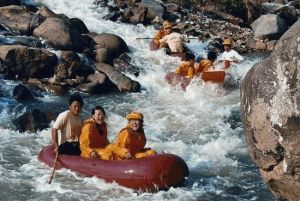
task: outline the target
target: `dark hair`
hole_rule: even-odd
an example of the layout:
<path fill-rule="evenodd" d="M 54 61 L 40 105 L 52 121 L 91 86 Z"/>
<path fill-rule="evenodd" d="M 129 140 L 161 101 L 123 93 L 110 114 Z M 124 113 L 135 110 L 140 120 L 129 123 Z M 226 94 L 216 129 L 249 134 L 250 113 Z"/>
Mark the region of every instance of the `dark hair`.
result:
<path fill-rule="evenodd" d="M 217 56 L 216 52 L 210 51 L 209 53 L 208 51 L 207 58 L 208 59 L 212 61 L 215 61 L 217 57 Z"/>
<path fill-rule="evenodd" d="M 188 52 L 184 54 L 183 59 L 185 61 L 194 60 L 195 59 L 195 55 L 192 53 Z"/>
<path fill-rule="evenodd" d="M 71 95 L 69 99 L 69 105 L 70 105 L 75 101 L 79 102 L 80 106 L 82 107 L 84 104 L 83 100 L 80 94 L 79 93 L 75 93 Z"/>
<path fill-rule="evenodd" d="M 94 115 L 96 110 L 101 110 L 105 116 L 106 114 L 106 113 L 103 107 L 99 106 L 96 106 L 92 108 L 92 110 L 91 114 Z"/>

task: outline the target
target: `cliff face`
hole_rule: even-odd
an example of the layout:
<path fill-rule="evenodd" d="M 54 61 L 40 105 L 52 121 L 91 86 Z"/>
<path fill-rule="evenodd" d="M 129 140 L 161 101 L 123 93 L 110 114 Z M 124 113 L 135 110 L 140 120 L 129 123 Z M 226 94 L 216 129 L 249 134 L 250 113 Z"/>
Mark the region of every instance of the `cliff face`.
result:
<path fill-rule="evenodd" d="M 241 108 L 244 126 L 246 133 L 246 140 L 249 153 L 252 159 L 257 165 L 264 180 L 271 190 L 279 199 L 288 200 L 300 200 L 300 100 L 300 20 L 298 20 L 280 39 L 269 57 L 254 66 L 247 74 L 241 85 Z"/>

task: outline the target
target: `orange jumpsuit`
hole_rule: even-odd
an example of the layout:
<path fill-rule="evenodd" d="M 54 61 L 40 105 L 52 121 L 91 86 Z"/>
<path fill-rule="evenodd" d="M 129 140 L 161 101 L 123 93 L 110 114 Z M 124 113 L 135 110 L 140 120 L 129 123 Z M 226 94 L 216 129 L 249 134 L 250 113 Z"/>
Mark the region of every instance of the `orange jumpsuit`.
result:
<path fill-rule="evenodd" d="M 191 79 L 193 78 L 195 74 L 194 65 L 194 61 L 182 61 L 180 65 L 176 70 L 175 72 L 181 76 L 187 76 Z"/>
<path fill-rule="evenodd" d="M 211 60 L 207 59 L 203 59 L 197 66 L 195 69 L 196 69 L 196 72 L 194 73 L 198 74 L 204 71 L 207 71 L 212 65 L 213 67 L 213 62 Z"/>
<path fill-rule="evenodd" d="M 108 139 L 107 138 L 107 128 L 106 123 L 102 124 L 103 125 L 98 125 L 102 130 L 102 134 L 100 133 L 98 128 L 97 128 L 96 124 L 92 118 L 90 118 L 86 121 L 85 121 L 81 131 L 80 140 L 81 157 L 86 158 L 90 158 L 90 154 L 94 151 L 96 151 L 101 158 L 101 159 L 108 160 L 112 160 L 113 156 L 113 154 L 110 150 L 105 148 L 109 143 Z"/>
<path fill-rule="evenodd" d="M 125 159 L 125 155 L 129 152 L 133 158 L 140 158 L 145 157 L 156 154 L 156 151 L 153 150 L 149 148 L 144 148 L 144 147 L 146 143 L 146 138 L 144 132 L 145 131 L 135 131 L 128 125 L 120 131 L 114 143 L 109 145 L 109 148 L 113 151 L 116 156 L 117 160 L 123 160 Z"/>
<path fill-rule="evenodd" d="M 164 43 L 160 43 L 159 40 L 163 38 L 165 36 L 169 34 L 169 32 L 168 32 L 163 29 L 162 29 L 158 31 L 157 32 L 154 37 L 153 42 L 154 43 L 156 44 L 158 48 L 162 48 L 164 47 Z"/>

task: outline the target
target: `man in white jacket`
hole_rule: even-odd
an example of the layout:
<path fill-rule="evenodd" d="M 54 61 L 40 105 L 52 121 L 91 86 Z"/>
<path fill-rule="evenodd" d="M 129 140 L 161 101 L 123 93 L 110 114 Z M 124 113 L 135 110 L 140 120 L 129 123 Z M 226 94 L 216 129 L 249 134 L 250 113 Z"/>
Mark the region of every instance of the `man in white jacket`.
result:
<path fill-rule="evenodd" d="M 219 62 L 223 62 L 224 63 L 224 67 L 225 69 L 230 67 L 230 63 L 233 62 L 240 62 L 244 60 L 244 59 L 239 53 L 232 49 L 231 50 L 232 44 L 232 40 L 230 39 L 225 39 L 223 43 L 224 49 L 225 50 L 222 54 L 219 59 Z"/>

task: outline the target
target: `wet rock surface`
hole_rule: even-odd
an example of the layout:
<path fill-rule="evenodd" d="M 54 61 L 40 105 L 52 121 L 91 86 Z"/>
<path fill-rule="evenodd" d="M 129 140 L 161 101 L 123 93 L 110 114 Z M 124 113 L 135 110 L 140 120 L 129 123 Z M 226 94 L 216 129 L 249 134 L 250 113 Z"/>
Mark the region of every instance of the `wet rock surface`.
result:
<path fill-rule="evenodd" d="M 300 102 L 299 92 L 300 86 L 299 78 L 300 62 L 300 43 L 299 39 L 300 35 L 300 19 L 279 39 L 271 55 L 261 62 L 255 65 L 247 74 L 242 83 L 241 90 L 241 107 L 243 123 L 245 127 L 248 150 L 253 161 L 257 164 L 264 180 L 274 194 L 282 200 L 300 200 L 299 190 L 300 184 L 299 179 L 300 171 L 299 167 L 300 151 L 299 145 L 300 139 L 298 135 L 300 131 L 300 115 L 298 109 Z"/>

